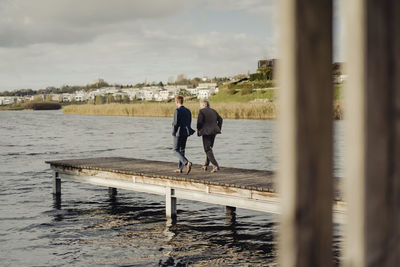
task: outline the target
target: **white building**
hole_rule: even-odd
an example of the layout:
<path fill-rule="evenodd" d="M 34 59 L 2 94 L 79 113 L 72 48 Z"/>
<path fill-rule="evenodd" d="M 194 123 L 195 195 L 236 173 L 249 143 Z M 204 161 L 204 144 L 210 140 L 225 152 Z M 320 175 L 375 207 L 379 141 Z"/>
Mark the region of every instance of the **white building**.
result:
<path fill-rule="evenodd" d="M 81 102 L 86 101 L 89 99 L 89 95 L 83 90 L 75 92 L 74 97 L 73 95 L 73 100 L 77 102 Z"/>
<path fill-rule="evenodd" d="M 198 96 L 199 92 L 199 89 L 197 88 L 191 88 L 186 90 L 193 96 Z"/>
<path fill-rule="evenodd" d="M 61 102 L 62 100 L 62 95 L 60 94 L 51 94 L 51 101 Z"/>
<path fill-rule="evenodd" d="M 103 93 L 103 95 L 110 94 L 114 94 L 120 92 L 120 89 L 115 87 L 102 87 L 104 88 L 100 88 L 99 91 Z"/>
<path fill-rule="evenodd" d="M 30 101 L 34 100 L 34 96 L 32 95 L 27 95 L 25 96 L 24 97 L 24 101 Z"/>
<path fill-rule="evenodd" d="M 215 83 L 199 83 L 199 85 L 196 89 L 198 90 L 198 93 L 197 98 L 199 99 L 204 98 L 208 99 L 210 96 L 211 95 L 217 92 L 217 84 Z"/>
<path fill-rule="evenodd" d="M 214 89 L 217 87 L 217 83 L 199 83 L 198 87 Z"/>
<path fill-rule="evenodd" d="M 104 96 L 104 95 L 98 88 L 97 90 L 89 92 L 88 94 L 88 98 L 90 99 L 94 99 L 97 98 L 95 97 L 99 95 L 100 96 Z"/>
<path fill-rule="evenodd" d="M 5 97 L 0 97 L 0 101 L 1 105 L 7 105 L 14 104 L 16 102 L 16 98 L 14 97 L 7 96 Z"/>
<path fill-rule="evenodd" d="M 158 92 L 159 93 L 155 95 L 155 100 L 158 101 L 165 101 L 169 99 L 174 97 L 172 93 L 167 90 L 162 90 Z"/>
<path fill-rule="evenodd" d="M 131 88 L 127 89 L 122 89 L 121 91 L 127 96 L 128 96 L 129 99 L 132 100 L 138 99 L 139 95 L 139 91 L 141 91 L 137 88 Z"/>
<path fill-rule="evenodd" d="M 135 96 L 136 100 L 143 100 L 144 98 L 144 90 L 138 90 L 137 92 L 136 90 Z"/>
<path fill-rule="evenodd" d="M 187 90 L 188 88 L 188 86 L 186 85 L 168 85 L 164 86 L 164 89 L 172 93 L 173 97 L 174 96 L 178 95 L 181 90 Z"/>
<path fill-rule="evenodd" d="M 72 102 L 74 98 L 74 96 L 72 94 L 64 93 L 62 95 L 62 102 Z"/>
<path fill-rule="evenodd" d="M 111 95 L 115 98 L 113 99 L 117 99 L 119 98 L 121 100 L 125 99 L 123 98 L 125 97 L 129 97 L 127 93 L 125 92 L 117 92 L 119 93 L 115 93 Z"/>
<path fill-rule="evenodd" d="M 147 101 L 150 101 L 154 99 L 154 97 L 155 93 L 151 90 L 143 90 L 143 99 Z"/>
<path fill-rule="evenodd" d="M 157 96 L 162 89 L 162 88 L 158 86 L 148 86 L 141 88 L 142 95 L 141 99 L 143 99 L 147 101 L 155 100 L 156 94 Z"/>
<path fill-rule="evenodd" d="M 209 89 L 202 89 L 198 91 L 198 99 L 207 99 L 209 98 L 211 94 Z"/>

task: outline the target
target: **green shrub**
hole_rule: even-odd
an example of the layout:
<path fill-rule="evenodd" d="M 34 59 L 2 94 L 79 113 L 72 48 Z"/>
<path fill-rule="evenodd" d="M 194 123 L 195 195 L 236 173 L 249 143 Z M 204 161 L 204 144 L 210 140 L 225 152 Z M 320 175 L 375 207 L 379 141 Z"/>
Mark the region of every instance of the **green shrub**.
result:
<path fill-rule="evenodd" d="M 251 88 L 242 88 L 240 91 L 241 95 L 247 95 L 252 93 L 253 89 Z"/>
<path fill-rule="evenodd" d="M 231 89 L 230 87 L 227 91 L 227 92 L 229 95 L 233 95 L 236 94 L 236 90 L 233 86 Z"/>

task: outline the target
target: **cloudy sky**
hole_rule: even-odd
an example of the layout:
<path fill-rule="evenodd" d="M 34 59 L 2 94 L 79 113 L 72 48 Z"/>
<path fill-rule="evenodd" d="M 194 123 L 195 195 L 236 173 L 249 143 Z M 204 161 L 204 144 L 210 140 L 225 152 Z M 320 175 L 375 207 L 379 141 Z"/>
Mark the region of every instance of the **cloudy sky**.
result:
<path fill-rule="evenodd" d="M 0 0 L 0 90 L 27 88 L 37 89 L 49 86 L 74 85 L 85 85 L 100 77 L 111 83 L 132 84 L 145 81 L 150 82 L 167 81 L 169 77 L 182 73 L 189 77 L 203 77 L 226 76 L 256 71 L 258 59 L 276 57 L 278 32 L 276 24 L 278 0 L 109 0 Z"/>

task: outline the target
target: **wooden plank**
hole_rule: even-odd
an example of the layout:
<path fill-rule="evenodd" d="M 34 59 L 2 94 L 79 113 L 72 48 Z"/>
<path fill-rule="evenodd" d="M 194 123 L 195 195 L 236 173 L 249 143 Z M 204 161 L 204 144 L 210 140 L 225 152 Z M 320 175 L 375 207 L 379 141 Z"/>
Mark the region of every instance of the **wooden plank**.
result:
<path fill-rule="evenodd" d="M 134 176 L 127 174 L 117 172 L 101 171 L 97 170 L 65 167 L 60 166 L 56 167 L 52 165 L 52 167 L 56 173 L 62 173 L 79 176 L 89 176 L 103 178 L 109 180 L 119 181 L 120 180 L 132 183 L 134 178 L 134 183 L 139 184 L 153 185 L 158 186 L 165 187 L 178 188 L 224 195 L 255 199 L 256 200 L 269 200 L 278 197 L 276 193 L 272 191 L 259 190 L 259 186 L 252 186 L 257 188 L 255 189 L 248 189 L 237 187 L 214 185 L 211 182 L 198 180 L 191 181 L 183 180 L 175 180 L 167 178 L 157 178 L 145 176 Z M 335 199 L 334 203 L 340 202 L 340 199 Z"/>
<path fill-rule="evenodd" d="M 378 1 L 355 0 L 347 2 L 347 47 L 348 61 L 347 66 L 349 79 L 345 93 L 347 118 L 346 135 L 346 164 L 347 191 L 346 196 L 349 211 L 346 237 L 345 258 L 345 266 L 400 266 L 400 164 L 400 123 L 399 119 L 400 109 L 400 4 L 398 0 Z"/>
<path fill-rule="evenodd" d="M 217 185 L 229 185 L 233 187 L 251 189 L 259 188 L 259 190 L 269 191 L 273 191 L 272 185 L 273 179 L 273 173 L 269 171 L 250 170 L 233 168 L 222 168 L 222 171 L 217 173 L 203 172 L 200 169 L 201 165 L 194 165 L 190 175 L 178 174 L 172 172 L 176 167 L 176 163 L 124 158 L 100 158 L 98 159 L 82 159 L 72 160 L 50 161 L 46 162 L 55 167 L 71 168 L 82 172 L 95 171 L 103 171 L 119 173 L 129 175 L 134 175 L 151 177 L 156 178 L 165 178 L 173 180 L 188 181 L 188 182 L 195 181 Z M 256 185 L 254 181 L 257 181 Z"/>
<path fill-rule="evenodd" d="M 99 158 L 79 159 L 55 161 L 48 161 L 52 167 L 58 168 L 59 170 L 68 169 L 72 170 L 76 174 L 83 173 L 81 174 L 93 175 L 96 173 L 103 174 L 105 178 L 120 179 L 132 179 L 132 176 L 138 175 L 139 180 L 141 176 L 151 178 L 159 178 L 191 182 L 199 182 L 207 184 L 221 185 L 222 186 L 227 185 L 242 189 L 255 190 L 267 192 L 277 192 L 275 179 L 275 173 L 268 171 L 251 170 L 232 168 L 222 168 L 222 171 L 212 174 L 208 172 L 204 172 L 200 171 L 200 165 L 194 165 L 193 169 L 190 175 L 179 174 L 171 173 L 171 169 L 176 168 L 175 163 L 168 162 L 150 161 L 141 159 L 125 158 L 117 158 L 112 157 L 108 158 Z M 334 200 L 344 200 L 340 190 L 341 178 L 335 178 L 334 182 L 335 190 Z M 153 171 L 157 168 L 157 172 Z"/>
<path fill-rule="evenodd" d="M 332 0 L 282 0 L 280 14 L 281 19 L 280 62 L 279 84 L 281 89 L 280 96 L 280 156 L 279 178 L 282 209 L 280 234 L 279 259 L 280 265 L 285 267 L 304 266 L 332 266 L 332 200 L 333 196 L 332 165 L 332 102 L 333 93 L 331 81 L 332 47 Z"/>

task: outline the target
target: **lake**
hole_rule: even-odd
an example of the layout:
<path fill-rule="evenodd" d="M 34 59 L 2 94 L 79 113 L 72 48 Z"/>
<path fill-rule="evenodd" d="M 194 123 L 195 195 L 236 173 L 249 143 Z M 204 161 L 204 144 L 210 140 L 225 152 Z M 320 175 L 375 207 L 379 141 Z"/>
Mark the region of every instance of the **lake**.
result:
<path fill-rule="evenodd" d="M 242 266 L 248 264 L 252 266 L 273 265 L 276 261 L 275 237 L 277 217 L 273 214 L 237 209 L 235 216 L 226 216 L 224 207 L 178 199 L 178 217 L 176 225 L 167 226 L 165 216 L 164 197 L 119 189 L 116 199 L 109 197 L 107 188 L 71 182 L 63 182 L 61 204 L 54 199 L 52 193 L 52 172 L 44 161 L 52 160 L 93 157 L 128 157 L 177 162 L 172 153 L 171 118 L 118 117 L 65 115 L 60 111 L 0 111 L 0 178 L 2 189 L 0 196 L 0 261 L 2 266 L 144 266 Z M 217 136 L 213 150 L 220 166 L 266 170 L 277 170 L 277 121 L 237 120 L 224 120 L 222 134 Z M 335 121 L 335 175 L 342 175 L 343 124 Z M 188 140 L 186 151 L 187 158 L 198 165 L 204 161 L 201 139 L 193 135 Z M 336 253 L 341 240 L 340 236 L 335 236 L 334 246 Z"/>

